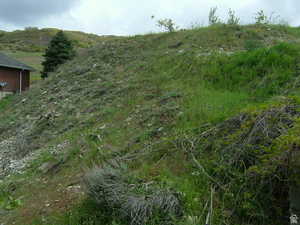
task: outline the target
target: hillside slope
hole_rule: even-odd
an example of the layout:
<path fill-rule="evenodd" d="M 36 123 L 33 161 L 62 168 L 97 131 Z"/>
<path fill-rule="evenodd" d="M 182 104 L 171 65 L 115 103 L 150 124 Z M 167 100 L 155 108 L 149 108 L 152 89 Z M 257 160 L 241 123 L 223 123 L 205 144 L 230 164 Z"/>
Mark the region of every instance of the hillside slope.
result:
<path fill-rule="evenodd" d="M 299 76 L 300 50 L 299 44 L 300 33 L 298 28 L 275 26 L 227 26 L 223 25 L 171 33 L 154 34 L 107 40 L 92 48 L 83 52 L 72 61 L 62 66 L 59 70 L 24 94 L 7 97 L 0 102 L 0 220 L 2 224 L 100 224 L 104 225 L 119 224 L 137 224 L 129 217 L 124 217 L 109 199 L 101 206 L 93 201 L 93 195 L 88 196 L 81 179 L 89 169 L 100 165 L 100 170 L 115 161 L 126 168 L 130 191 L 134 190 L 134 197 L 146 194 L 154 188 L 176 192 L 183 212 L 164 220 L 159 214 L 148 224 L 170 224 L 170 218 L 175 220 L 174 224 L 204 224 L 211 207 L 213 224 L 282 224 L 288 221 L 290 207 L 297 207 L 298 202 L 288 200 L 288 190 L 297 187 L 299 158 L 295 150 L 299 144 Z"/>

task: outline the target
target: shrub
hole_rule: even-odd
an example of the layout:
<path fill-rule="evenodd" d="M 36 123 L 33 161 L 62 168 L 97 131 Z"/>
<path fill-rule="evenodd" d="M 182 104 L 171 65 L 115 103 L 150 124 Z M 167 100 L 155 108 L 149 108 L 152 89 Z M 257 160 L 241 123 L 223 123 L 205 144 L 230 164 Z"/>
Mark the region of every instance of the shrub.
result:
<path fill-rule="evenodd" d="M 173 32 L 179 29 L 178 25 L 177 27 L 176 25 L 172 19 L 170 19 L 164 18 L 166 19 L 161 19 L 157 21 L 157 26 L 165 31 L 169 32 Z M 152 16 L 152 20 L 153 19 L 156 17 Z"/>
<path fill-rule="evenodd" d="M 220 18 L 218 17 L 216 13 L 217 13 L 217 7 L 214 7 L 210 9 L 209 14 L 209 25 L 213 25 L 217 24 L 221 22 Z"/>
<path fill-rule="evenodd" d="M 98 204 L 108 209 L 113 214 L 120 219 L 127 222 L 132 225 L 143 225 L 155 220 L 159 220 L 161 225 L 166 223 L 163 223 L 169 221 L 174 217 L 181 216 L 182 212 L 180 201 L 177 194 L 170 191 L 154 187 L 146 183 L 137 182 L 138 180 L 127 175 L 129 174 L 123 169 L 117 168 L 117 169 L 111 166 L 106 166 L 103 168 L 95 168 L 85 176 L 84 181 L 87 194 Z"/>
<path fill-rule="evenodd" d="M 240 21 L 240 17 L 239 19 L 235 14 L 235 11 L 234 11 L 231 9 L 230 8 L 228 13 L 229 17 L 227 23 L 229 25 L 238 25 Z"/>
<path fill-rule="evenodd" d="M 264 11 L 262 10 L 258 11 L 255 15 L 256 15 L 255 18 L 255 23 L 260 25 L 265 24 L 269 24 L 270 22 L 267 16 L 266 16 Z"/>

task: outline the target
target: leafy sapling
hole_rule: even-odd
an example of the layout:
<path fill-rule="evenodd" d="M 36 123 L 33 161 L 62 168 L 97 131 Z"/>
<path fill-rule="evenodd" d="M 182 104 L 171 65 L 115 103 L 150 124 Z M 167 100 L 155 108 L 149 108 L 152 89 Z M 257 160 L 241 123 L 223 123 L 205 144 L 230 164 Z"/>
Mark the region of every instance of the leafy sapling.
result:
<path fill-rule="evenodd" d="M 168 19 L 167 18 L 163 19 L 159 19 L 157 22 L 157 26 L 167 32 L 174 32 L 179 29 L 179 25 L 178 27 L 172 19 Z M 153 16 L 150 18 L 154 19 L 155 17 Z"/>
<path fill-rule="evenodd" d="M 227 23 L 229 25 L 239 25 L 240 21 L 240 18 L 237 17 L 234 10 L 230 9 L 229 8 L 228 15 L 229 17 Z"/>
<path fill-rule="evenodd" d="M 255 15 L 256 15 L 255 18 L 255 23 L 259 25 L 265 25 L 270 23 L 269 19 L 268 18 L 263 10 L 258 11 Z"/>
<path fill-rule="evenodd" d="M 209 14 L 209 25 L 214 25 L 220 23 L 221 23 L 221 21 L 219 17 L 217 15 L 217 7 L 214 7 L 210 9 Z"/>

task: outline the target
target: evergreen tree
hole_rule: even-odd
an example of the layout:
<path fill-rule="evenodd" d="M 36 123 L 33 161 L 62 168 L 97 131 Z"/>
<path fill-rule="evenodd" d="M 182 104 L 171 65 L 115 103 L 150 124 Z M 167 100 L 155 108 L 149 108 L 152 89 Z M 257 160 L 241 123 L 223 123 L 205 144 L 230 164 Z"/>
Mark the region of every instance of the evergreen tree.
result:
<path fill-rule="evenodd" d="M 41 76 L 43 79 L 49 76 L 47 74 L 56 70 L 58 66 L 73 58 L 74 58 L 75 54 L 74 48 L 72 43 L 66 36 L 63 32 L 64 31 L 59 31 L 53 38 L 49 44 L 44 54 L 45 60 L 42 64 L 43 66 L 43 70 Z"/>

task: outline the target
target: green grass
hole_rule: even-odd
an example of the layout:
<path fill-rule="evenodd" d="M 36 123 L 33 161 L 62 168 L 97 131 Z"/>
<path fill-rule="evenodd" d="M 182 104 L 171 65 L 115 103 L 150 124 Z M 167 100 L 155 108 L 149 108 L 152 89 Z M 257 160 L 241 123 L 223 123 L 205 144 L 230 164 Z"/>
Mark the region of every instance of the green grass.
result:
<path fill-rule="evenodd" d="M 299 54 L 299 46 L 285 43 L 282 43 L 271 48 L 263 48 L 244 53 L 240 53 L 227 57 L 217 55 L 215 59 L 211 60 L 207 68 L 203 66 L 202 78 L 207 80 L 212 83 L 215 88 L 220 89 L 243 91 L 249 92 L 254 96 L 261 98 L 279 93 L 283 89 L 284 89 L 291 79 L 296 76 L 296 66 L 298 62 Z"/>
<path fill-rule="evenodd" d="M 10 105 L 8 104 L 11 104 L 13 97 L 12 95 L 9 95 L 1 99 L 0 104 L 1 111 L 5 111 L 6 107 Z"/>
<path fill-rule="evenodd" d="M 99 209 L 99 206 L 93 201 L 89 199 L 85 199 L 83 202 L 78 205 L 72 208 L 72 210 L 68 213 L 64 215 L 53 215 L 50 219 L 49 217 L 46 221 L 44 220 L 37 219 L 30 224 L 34 225 L 38 225 L 42 224 L 47 225 L 65 225 L 76 224 L 80 223 L 82 225 L 103 225 L 107 224 L 118 225 L 120 225 L 113 221 L 112 222 L 112 218 L 110 217 L 105 216 L 105 209 Z"/>

